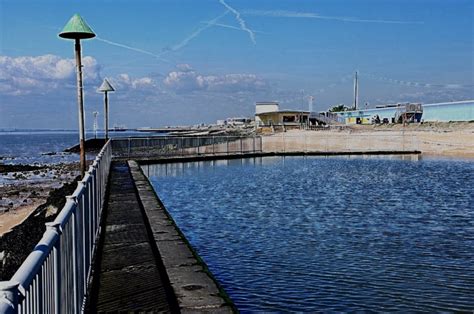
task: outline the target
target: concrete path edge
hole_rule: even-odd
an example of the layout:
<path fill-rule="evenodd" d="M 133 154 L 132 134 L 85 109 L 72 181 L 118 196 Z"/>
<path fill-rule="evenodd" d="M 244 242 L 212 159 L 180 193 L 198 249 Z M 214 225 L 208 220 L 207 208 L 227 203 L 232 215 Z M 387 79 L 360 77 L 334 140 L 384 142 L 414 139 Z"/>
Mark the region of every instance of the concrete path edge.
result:
<path fill-rule="evenodd" d="M 164 206 L 147 178 L 143 173 L 139 164 L 135 161 L 129 160 L 128 162 L 133 179 L 146 216 L 169 280 L 178 302 L 181 313 L 196 312 L 229 313 L 236 313 L 237 309 L 230 298 L 209 270 L 207 266 L 190 244 L 178 227 Z"/>

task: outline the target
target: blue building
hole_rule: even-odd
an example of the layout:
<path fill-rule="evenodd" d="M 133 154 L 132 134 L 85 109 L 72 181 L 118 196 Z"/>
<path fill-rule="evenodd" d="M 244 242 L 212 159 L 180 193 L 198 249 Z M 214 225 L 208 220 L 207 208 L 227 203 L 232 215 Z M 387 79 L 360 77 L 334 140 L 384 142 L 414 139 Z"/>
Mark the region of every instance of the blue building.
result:
<path fill-rule="evenodd" d="M 441 122 L 458 121 L 474 121 L 474 100 L 466 100 L 468 101 L 445 102 L 441 103 L 427 104 L 422 104 L 423 112 L 421 120 L 426 122 L 435 121 Z M 337 114 L 344 120 L 346 124 L 369 124 L 373 123 L 374 118 L 378 115 L 381 121 L 385 119 L 392 123 L 399 109 L 398 105 L 393 105 L 380 108 L 367 109 L 363 109 L 351 111 L 338 112 Z"/>

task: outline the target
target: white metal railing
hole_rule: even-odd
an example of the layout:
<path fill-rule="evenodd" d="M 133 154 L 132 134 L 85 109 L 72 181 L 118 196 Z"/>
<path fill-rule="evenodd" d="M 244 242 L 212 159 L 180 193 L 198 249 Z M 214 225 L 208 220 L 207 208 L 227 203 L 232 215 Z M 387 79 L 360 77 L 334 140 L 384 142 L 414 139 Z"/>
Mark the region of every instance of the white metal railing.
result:
<path fill-rule="evenodd" d="M 84 311 L 84 302 L 91 270 L 91 264 L 96 245 L 108 176 L 112 157 L 112 147 L 109 140 L 104 146 L 72 195 L 67 197 L 66 203 L 54 221 L 46 224 L 46 230 L 42 238 L 10 280 L 5 282 L 0 282 L 0 313 L 78 313 Z"/>
<path fill-rule="evenodd" d="M 137 158 L 172 157 L 177 157 L 211 155 L 224 155 L 262 152 L 262 138 L 259 136 L 243 137 L 239 136 L 157 136 L 155 137 L 145 137 L 112 139 L 112 144 L 114 157 Z"/>

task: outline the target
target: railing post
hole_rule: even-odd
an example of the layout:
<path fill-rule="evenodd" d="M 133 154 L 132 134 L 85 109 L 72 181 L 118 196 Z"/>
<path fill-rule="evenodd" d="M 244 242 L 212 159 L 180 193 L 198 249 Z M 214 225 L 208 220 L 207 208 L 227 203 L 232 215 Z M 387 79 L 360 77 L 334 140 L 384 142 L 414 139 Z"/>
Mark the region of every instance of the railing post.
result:
<path fill-rule="evenodd" d="M 73 279 L 73 300 L 74 302 L 73 307 L 75 312 L 78 313 L 80 308 L 79 306 L 78 291 L 79 293 L 78 284 L 78 274 L 82 276 L 83 272 L 78 269 L 78 257 L 77 250 L 78 252 L 77 245 L 78 247 L 77 239 L 82 237 L 80 228 L 77 226 L 78 222 L 77 217 L 77 197 L 73 196 L 66 196 L 67 201 L 65 202 L 70 202 L 74 203 L 74 207 L 71 218 L 72 230 L 72 259 L 73 275 L 72 273 Z M 79 236 L 76 234 L 79 233 Z"/>
<path fill-rule="evenodd" d="M 215 155 L 215 138 L 213 135 L 212 140 L 212 154 Z"/>
<path fill-rule="evenodd" d="M 128 158 L 130 158 L 131 150 L 131 138 L 128 138 Z"/>
<path fill-rule="evenodd" d="M 283 143 L 283 152 L 286 152 L 285 136 L 284 132 L 282 132 L 282 133 Z"/>
<path fill-rule="evenodd" d="M 308 152 L 307 143 L 307 134 L 305 131 L 304 135 L 305 143 L 305 147 L 304 145 L 305 148 L 304 149 L 306 154 Z"/>
<path fill-rule="evenodd" d="M 240 137 L 240 154 L 243 154 L 243 148 L 242 137 Z"/>
<path fill-rule="evenodd" d="M 229 139 L 230 138 L 226 137 L 226 150 L 228 156 L 229 154 Z"/>
<path fill-rule="evenodd" d="M 19 295 L 19 289 L 18 291 L 19 284 L 15 282 L 7 281 L 3 281 L 5 282 L 0 282 L 0 311 L 6 311 L 7 314 L 12 313 L 17 313 L 18 309 Z"/>
<path fill-rule="evenodd" d="M 256 142 L 255 138 L 256 139 L 255 135 L 253 138 L 253 153 L 256 153 L 256 143 L 254 142 Z"/>
<path fill-rule="evenodd" d="M 60 314 L 61 310 L 61 254 L 60 245 L 61 241 L 59 237 L 61 233 L 60 227 L 60 223 L 56 222 L 48 222 L 46 225 L 47 232 L 49 230 L 54 231 L 58 235 L 58 239 L 55 244 L 53 250 L 54 275 L 54 304 L 55 314 Z"/>

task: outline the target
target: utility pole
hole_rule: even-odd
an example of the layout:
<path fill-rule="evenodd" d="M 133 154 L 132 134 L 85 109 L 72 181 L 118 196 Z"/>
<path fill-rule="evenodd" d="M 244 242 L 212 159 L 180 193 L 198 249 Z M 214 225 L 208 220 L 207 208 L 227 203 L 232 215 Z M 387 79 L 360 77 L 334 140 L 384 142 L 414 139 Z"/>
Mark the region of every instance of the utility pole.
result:
<path fill-rule="evenodd" d="M 313 96 L 309 96 L 308 98 L 309 102 L 308 107 L 309 114 L 307 122 L 308 129 L 311 125 L 311 123 L 310 118 L 312 114 L 313 110 L 313 102 L 314 98 Z"/>
<path fill-rule="evenodd" d="M 354 78 L 354 105 L 353 103 L 354 110 L 357 110 L 358 108 L 358 73 L 356 70 Z"/>

